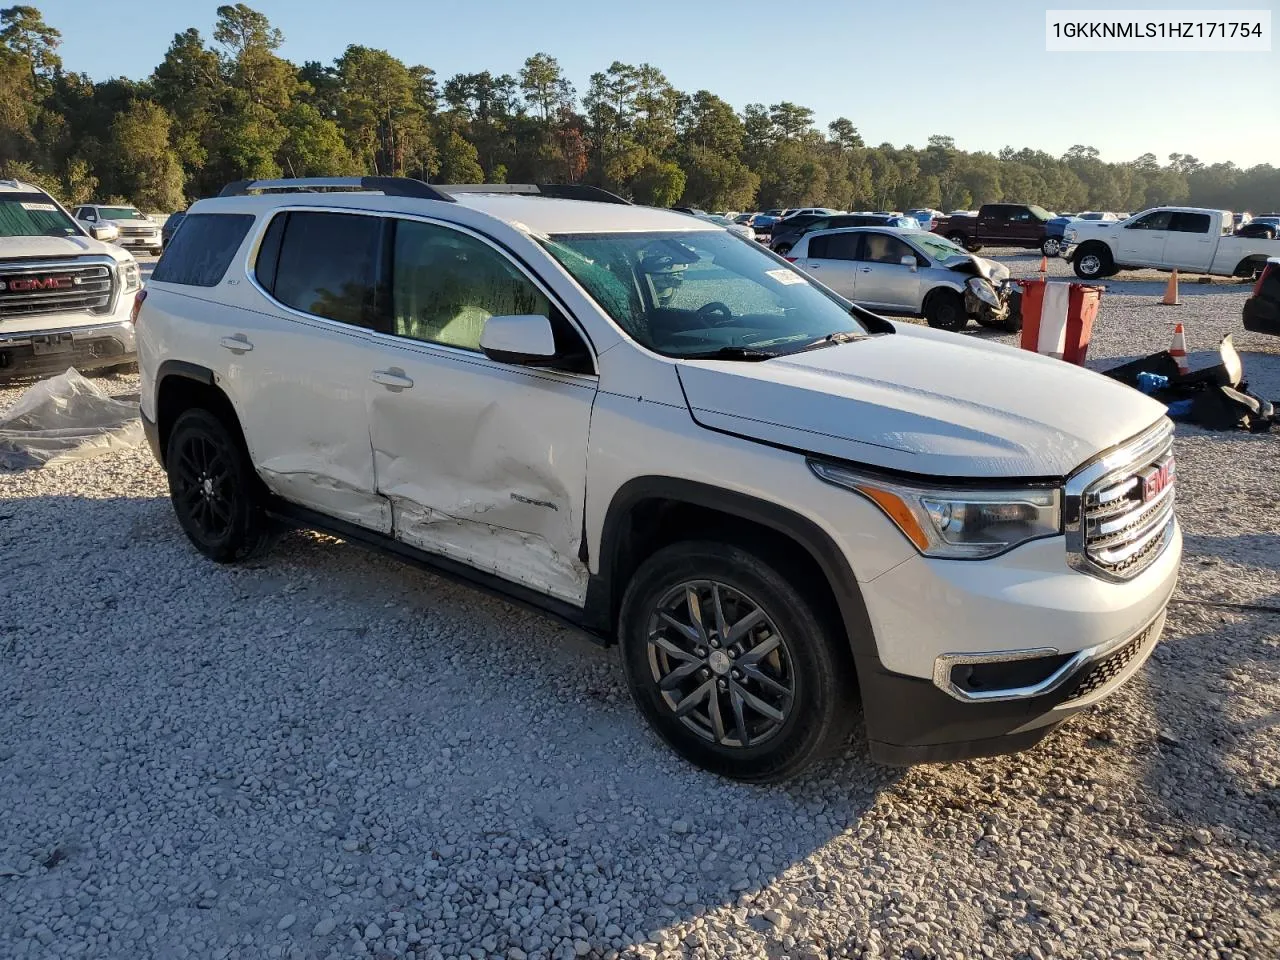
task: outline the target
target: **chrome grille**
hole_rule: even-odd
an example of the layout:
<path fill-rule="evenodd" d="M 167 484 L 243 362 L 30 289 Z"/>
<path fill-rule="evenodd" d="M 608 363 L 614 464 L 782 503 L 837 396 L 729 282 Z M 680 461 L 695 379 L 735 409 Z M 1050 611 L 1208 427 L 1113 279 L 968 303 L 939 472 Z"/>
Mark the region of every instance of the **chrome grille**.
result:
<path fill-rule="evenodd" d="M 153 225 L 146 226 L 122 226 L 120 229 L 121 235 L 128 236 L 147 236 L 154 235 L 158 229 Z"/>
<path fill-rule="evenodd" d="M 1166 419 L 1128 443 L 1085 466 L 1068 480 L 1065 509 L 1068 546 L 1073 566 L 1106 579 L 1127 580 L 1141 573 L 1160 555 L 1172 534 L 1174 520 L 1175 470 L 1172 448 L 1172 424 Z"/>
<path fill-rule="evenodd" d="M 0 320 L 49 313 L 86 312 L 93 314 L 106 314 L 110 312 L 114 294 L 115 272 L 107 263 L 64 262 L 0 264 Z"/>

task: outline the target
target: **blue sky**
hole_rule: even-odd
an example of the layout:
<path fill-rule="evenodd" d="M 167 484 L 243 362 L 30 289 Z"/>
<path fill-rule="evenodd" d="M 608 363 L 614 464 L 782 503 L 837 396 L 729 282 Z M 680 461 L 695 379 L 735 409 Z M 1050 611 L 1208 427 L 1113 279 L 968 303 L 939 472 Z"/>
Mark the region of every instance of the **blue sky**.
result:
<path fill-rule="evenodd" d="M 710 89 L 740 109 L 747 103 L 790 100 L 811 107 L 821 126 L 839 115 L 850 117 L 868 143 L 923 146 L 929 134 L 948 133 L 965 150 L 1028 146 L 1059 154 L 1077 142 L 1096 146 L 1106 160 L 1130 160 L 1149 150 L 1164 160 L 1170 152 L 1188 152 L 1207 162 L 1280 163 L 1280 134 L 1275 97 L 1280 90 L 1280 53 L 1077 54 L 1044 52 L 1044 10 L 1107 7 L 1101 2 L 1010 0 L 767 0 L 729 0 L 610 2 L 606 0 L 452 0 L 248 0 L 286 34 L 282 54 L 290 59 L 332 61 L 350 42 L 386 49 L 407 62 L 430 65 L 442 80 L 461 71 L 517 72 L 525 57 L 540 50 L 556 56 L 581 93 L 590 75 L 616 60 L 657 65 L 680 90 Z M 95 0 L 29 0 L 63 33 L 62 55 L 67 67 L 101 80 L 115 75 L 141 79 L 161 58 L 175 33 L 195 25 L 209 40 L 218 0 L 112 3 Z M 1277 28 L 1276 0 L 1202 0 L 1182 7 L 1271 9 Z M 1125 8 L 1174 6 L 1142 0 L 1126 0 Z"/>

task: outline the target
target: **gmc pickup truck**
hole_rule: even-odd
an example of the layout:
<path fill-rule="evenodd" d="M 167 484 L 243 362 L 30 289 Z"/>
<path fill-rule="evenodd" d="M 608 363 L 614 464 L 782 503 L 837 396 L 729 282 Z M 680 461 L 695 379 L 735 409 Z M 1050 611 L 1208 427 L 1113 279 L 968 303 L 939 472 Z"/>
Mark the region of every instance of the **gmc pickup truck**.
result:
<path fill-rule="evenodd" d="M 1041 248 L 1046 235 L 1045 224 L 1056 215 L 1036 205 L 1001 203 L 983 204 L 976 216 L 947 216 L 934 221 L 930 229 L 973 253 L 981 250 L 984 244 L 1029 248 Z"/>
<path fill-rule="evenodd" d="M 1252 278 L 1260 274 L 1270 257 L 1280 256 L 1280 240 L 1236 236 L 1233 214 L 1229 211 L 1183 207 L 1160 207 L 1143 211 L 1119 222 L 1079 221 L 1071 223 L 1064 232 L 1061 255 L 1072 262 L 1076 276 L 1088 280 L 1111 276 L 1124 269 L 1151 268 L 1167 271 L 1177 270 L 1193 273 Z"/>

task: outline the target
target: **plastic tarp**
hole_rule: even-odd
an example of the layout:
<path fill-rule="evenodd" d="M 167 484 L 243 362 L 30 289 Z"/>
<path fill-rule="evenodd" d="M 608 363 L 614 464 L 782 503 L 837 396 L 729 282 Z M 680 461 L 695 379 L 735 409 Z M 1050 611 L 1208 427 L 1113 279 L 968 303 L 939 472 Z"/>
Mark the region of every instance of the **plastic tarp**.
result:
<path fill-rule="evenodd" d="M 145 441 L 136 400 L 115 399 L 72 367 L 64 373 L 35 384 L 23 393 L 12 407 L 0 414 L 0 469 L 17 470 L 84 460 L 118 450 L 137 447 Z"/>

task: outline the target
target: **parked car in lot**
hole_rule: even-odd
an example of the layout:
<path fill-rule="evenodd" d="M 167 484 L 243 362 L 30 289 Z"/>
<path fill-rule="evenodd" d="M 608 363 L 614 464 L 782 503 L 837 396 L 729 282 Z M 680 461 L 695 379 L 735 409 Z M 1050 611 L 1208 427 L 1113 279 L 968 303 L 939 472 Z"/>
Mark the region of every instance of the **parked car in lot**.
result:
<path fill-rule="evenodd" d="M 929 208 L 916 208 L 905 211 L 904 215 L 913 218 L 919 225 L 920 229 L 927 230 L 931 230 L 934 221 L 943 217 L 945 215 L 940 211 Z"/>
<path fill-rule="evenodd" d="M 1235 228 L 1234 235 L 1241 237 L 1263 239 L 1275 239 L 1280 233 L 1280 218 L 1255 217 L 1248 222 Z"/>
<path fill-rule="evenodd" d="M 1045 224 L 1054 217 L 1052 213 L 1036 205 L 1000 203 L 982 205 L 976 216 L 946 217 L 934 223 L 932 230 L 972 252 L 977 252 L 985 245 L 1007 246 L 1029 248 L 1042 248 L 1046 237 Z"/>
<path fill-rule="evenodd" d="M 848 300 L 873 310 L 924 316 L 931 326 L 946 330 L 960 330 L 971 317 L 984 326 L 1020 330 L 1020 297 L 1010 280 L 1010 270 L 1002 264 L 974 256 L 944 238 L 921 230 L 859 227 L 811 232 L 799 240 L 786 258 Z"/>
<path fill-rule="evenodd" d="M 182 222 L 185 216 L 185 210 L 171 214 L 162 225 L 161 231 L 162 249 L 167 247 L 171 241 L 174 234 Z"/>
<path fill-rule="evenodd" d="M 115 241 L 124 247 L 144 249 L 156 255 L 162 252 L 161 230 L 157 224 L 134 207 L 125 205 L 90 204 L 76 208 L 75 217 L 83 224 L 91 226 L 109 222 L 118 228 L 119 234 Z"/>
<path fill-rule="evenodd" d="M 1228 211 L 1183 207 L 1160 207 L 1144 211 L 1126 220 L 1117 222 L 1077 221 L 1067 228 L 1061 255 L 1071 260 L 1077 277 L 1090 280 L 1113 275 L 1123 269 L 1150 268 L 1225 276 L 1252 277 L 1259 273 L 1270 257 L 1280 255 L 1280 241 L 1234 236 L 1234 216 Z"/>
<path fill-rule="evenodd" d="M 644 718 L 685 758 L 724 775 L 760 782 L 788 777 L 846 742 L 860 700 L 873 758 L 887 762 L 945 761 L 1028 748 L 1060 721 L 1111 694 L 1140 668 L 1158 642 L 1182 547 L 1173 507 L 1172 431 L 1163 405 L 1110 379 L 1054 359 L 881 317 L 849 303 L 779 257 L 696 218 L 627 203 L 591 188 L 500 185 L 437 186 L 388 178 L 239 183 L 194 205 L 148 284 L 139 319 L 143 429 L 166 471 L 177 520 L 195 548 L 219 563 L 243 559 L 262 547 L 273 518 L 334 532 L 551 611 L 620 649 L 629 688 Z"/>
<path fill-rule="evenodd" d="M 841 214 L 837 215 L 807 215 L 787 219 L 774 226 L 771 234 L 770 245 L 773 250 L 781 255 L 786 255 L 800 238 L 811 231 L 860 226 L 880 226 L 917 229 L 919 224 L 914 219 L 903 216 L 871 214 Z"/>
<path fill-rule="evenodd" d="M 73 366 L 82 372 L 130 364 L 135 358 L 135 339 L 131 313 L 140 283 L 139 267 L 133 256 L 121 247 L 95 240 L 51 195 L 31 184 L 15 180 L 0 180 L 0 378 L 49 375 Z"/>
<path fill-rule="evenodd" d="M 757 240 L 755 231 L 748 225 L 738 223 L 726 217 L 712 214 L 704 214 L 699 218 L 708 222 L 716 224 L 746 239 Z"/>
<path fill-rule="evenodd" d="M 1251 295 L 1245 302 L 1243 310 L 1243 325 L 1248 330 L 1280 336 L 1280 256 L 1269 259 L 1253 288 Z"/>

